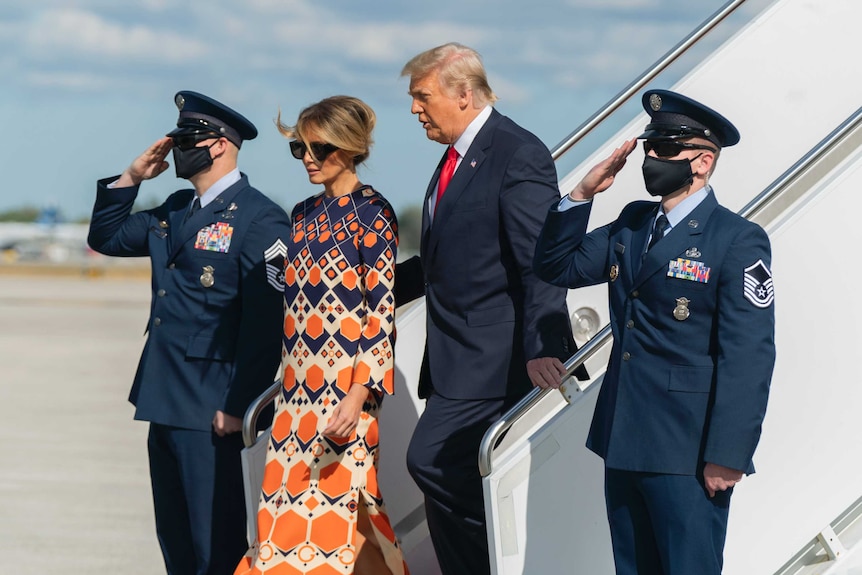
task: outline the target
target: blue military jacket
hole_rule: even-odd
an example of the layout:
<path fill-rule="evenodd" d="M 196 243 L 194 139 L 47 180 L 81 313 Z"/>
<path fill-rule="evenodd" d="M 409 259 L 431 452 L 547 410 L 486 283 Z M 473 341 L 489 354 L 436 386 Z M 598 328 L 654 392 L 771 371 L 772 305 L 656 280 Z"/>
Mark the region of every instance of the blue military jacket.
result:
<path fill-rule="evenodd" d="M 273 382 L 280 358 L 283 309 L 283 239 L 290 236 L 289 220 L 283 209 L 249 185 L 246 175 L 219 195 L 215 200 L 186 219 L 194 190 L 178 190 L 157 208 L 130 214 L 139 188 L 107 188 L 116 177 L 99 181 L 88 239 L 89 246 L 101 253 L 114 256 L 150 256 L 152 269 L 152 303 L 147 327 L 148 335 L 129 398 L 136 407 L 135 419 L 190 429 L 209 430 L 217 409 L 241 418 L 250 402 Z"/>
<path fill-rule="evenodd" d="M 607 467 L 635 471 L 693 475 L 705 461 L 752 473 L 752 457 L 760 435 L 775 357 L 773 294 L 768 236 L 760 227 L 718 205 L 713 192 L 644 256 L 658 204 L 638 201 L 626 206 L 616 221 L 586 234 L 591 203 L 561 212 L 554 207 L 550 211 L 538 243 L 534 265 L 539 276 L 552 283 L 573 288 L 607 282 L 614 343 L 588 438 L 588 447 L 606 460 Z"/>

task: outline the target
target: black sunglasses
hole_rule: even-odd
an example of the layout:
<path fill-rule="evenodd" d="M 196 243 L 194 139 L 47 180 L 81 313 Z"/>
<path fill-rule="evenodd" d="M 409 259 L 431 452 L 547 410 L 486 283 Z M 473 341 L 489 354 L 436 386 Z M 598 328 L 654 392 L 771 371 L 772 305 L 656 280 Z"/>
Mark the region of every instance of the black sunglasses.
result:
<path fill-rule="evenodd" d="M 322 162 L 332 153 L 339 149 L 332 144 L 326 143 L 315 142 L 310 144 L 310 146 L 312 153 L 312 157 L 321 162 Z M 308 148 L 304 142 L 298 140 L 294 140 L 289 143 L 292 156 L 297 159 L 301 160 L 303 159 Z"/>
<path fill-rule="evenodd" d="M 199 142 L 212 139 L 217 139 L 222 137 L 221 135 L 211 132 L 203 132 L 201 133 L 180 135 L 172 137 L 173 145 L 181 150 L 186 151 L 196 147 Z"/>
<path fill-rule="evenodd" d="M 664 158 L 677 156 L 687 149 L 695 149 L 708 150 L 714 153 L 718 153 L 716 149 L 710 146 L 681 142 L 654 141 L 644 140 L 643 145 L 645 155 L 654 149 L 656 156 Z"/>

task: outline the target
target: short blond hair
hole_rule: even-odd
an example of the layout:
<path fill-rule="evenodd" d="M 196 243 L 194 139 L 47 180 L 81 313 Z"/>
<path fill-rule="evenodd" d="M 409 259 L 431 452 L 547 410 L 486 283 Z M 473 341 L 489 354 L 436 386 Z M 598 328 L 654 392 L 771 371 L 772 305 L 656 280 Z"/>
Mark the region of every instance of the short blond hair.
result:
<path fill-rule="evenodd" d="M 309 145 L 308 137 L 312 131 L 326 142 L 351 154 L 355 165 L 359 165 L 368 158 L 373 141 L 372 133 L 376 123 L 376 115 L 372 108 L 360 99 L 350 96 L 339 95 L 326 98 L 303 109 L 300 113 L 295 126 L 289 126 L 282 123 L 280 109 L 276 121 L 277 130 L 286 138 L 300 140 Z"/>
<path fill-rule="evenodd" d="M 440 84 L 452 96 L 460 90 L 470 89 L 473 93 L 474 106 L 478 108 L 487 105 L 492 105 L 498 99 L 489 85 L 480 54 L 467 46 L 452 42 L 431 49 L 421 53 L 411 59 L 402 69 L 401 76 L 408 76 L 412 78 L 421 79 L 426 77 L 433 72 L 437 71 Z"/>

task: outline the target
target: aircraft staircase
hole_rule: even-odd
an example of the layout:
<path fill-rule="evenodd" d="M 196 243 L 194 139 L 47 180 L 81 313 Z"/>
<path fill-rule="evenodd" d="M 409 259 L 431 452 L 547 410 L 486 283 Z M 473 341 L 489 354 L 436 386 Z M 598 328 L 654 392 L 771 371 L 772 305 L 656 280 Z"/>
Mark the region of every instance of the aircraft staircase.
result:
<path fill-rule="evenodd" d="M 725 573 L 736 575 L 851 575 L 854 570 L 854 550 L 862 535 L 862 423 L 862 377 L 854 356 L 862 346 L 862 298 L 856 298 L 854 280 L 862 280 L 854 255 L 862 240 L 856 212 L 862 205 L 862 80 L 855 66 L 857 23 L 862 21 L 862 3 L 857 0 L 735 0 L 728 3 L 553 150 L 565 194 L 587 170 L 625 140 L 639 134 L 649 118 L 640 107 L 640 94 L 648 87 L 667 87 L 706 103 L 733 121 L 743 136 L 740 143 L 724 152 L 711 182 L 720 202 L 763 225 L 771 237 L 776 298 L 776 339 L 778 355 L 761 443 L 754 458 L 758 473 L 744 479 L 734 492 L 725 556 Z M 566 363 L 572 369 L 584 361 L 594 378 L 587 382 L 566 381 L 564 393 L 533 391 L 488 432 L 478 458 L 483 477 L 493 571 L 498 575 L 562 573 L 612 574 L 613 566 L 604 507 L 601 460 L 583 446 L 611 346 L 605 286 L 570 290 L 568 303 L 581 351 Z M 406 471 L 403 455 L 424 404 L 415 396 L 424 343 L 425 308 L 422 301 L 397 313 L 396 396 L 387 399 L 381 420 L 380 482 L 390 515 L 414 575 L 439 574 L 428 539 L 421 496 Z M 636 150 L 611 190 L 596 198 L 590 227 L 606 224 L 630 201 L 645 198 Z M 254 408 L 247 415 L 246 444 L 253 442 Z M 272 400 L 262 395 L 259 406 Z"/>

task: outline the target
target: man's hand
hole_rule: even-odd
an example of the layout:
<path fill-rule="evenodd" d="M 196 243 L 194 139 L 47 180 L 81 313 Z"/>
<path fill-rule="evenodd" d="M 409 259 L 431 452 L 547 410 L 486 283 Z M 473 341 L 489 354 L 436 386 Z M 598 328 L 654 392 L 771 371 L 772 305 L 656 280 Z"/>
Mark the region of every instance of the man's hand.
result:
<path fill-rule="evenodd" d="M 168 153 L 170 153 L 173 146 L 173 142 L 171 138 L 165 137 L 156 142 L 142 154 L 132 162 L 132 164 L 125 170 L 116 184 L 116 187 L 129 187 L 139 185 L 143 180 L 155 178 L 167 169 L 169 165 L 165 160 Z"/>
<path fill-rule="evenodd" d="M 591 200 L 593 196 L 606 190 L 613 184 L 616 175 L 626 163 L 627 156 L 633 151 L 638 141 L 634 138 L 627 141 L 615 150 L 612 155 L 593 167 L 569 194 L 569 198 L 574 201 Z"/>
<path fill-rule="evenodd" d="M 545 357 L 529 360 L 527 363 L 527 373 L 533 385 L 542 389 L 553 388 L 559 388 L 562 382 L 562 377 L 565 373 L 565 368 L 562 362 L 556 357 Z"/>
<path fill-rule="evenodd" d="M 353 384 L 344 398 L 335 408 L 329 421 L 326 428 L 321 432 L 325 435 L 333 437 L 349 437 L 357 427 L 364 403 L 368 396 L 369 391 L 366 387 L 360 384 Z"/>
<path fill-rule="evenodd" d="M 724 491 L 732 487 L 742 479 L 743 473 L 744 472 L 712 463 L 706 463 L 703 473 L 704 477 L 704 484 L 711 499 L 717 492 Z"/>
<path fill-rule="evenodd" d="M 233 433 L 238 432 L 242 430 L 242 419 L 225 413 L 219 410 L 215 414 L 212 423 L 213 428 L 216 434 L 220 437 Z"/>

